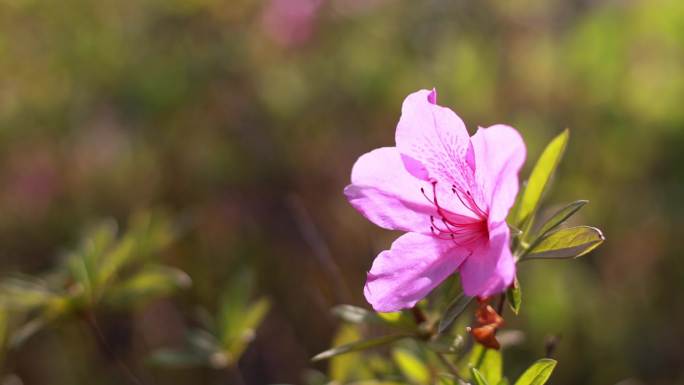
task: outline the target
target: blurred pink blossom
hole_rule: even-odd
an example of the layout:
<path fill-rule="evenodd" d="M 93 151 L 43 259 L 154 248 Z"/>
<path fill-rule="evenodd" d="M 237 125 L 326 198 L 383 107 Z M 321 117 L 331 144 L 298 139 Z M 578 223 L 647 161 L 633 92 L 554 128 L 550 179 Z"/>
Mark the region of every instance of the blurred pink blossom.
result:
<path fill-rule="evenodd" d="M 262 14 L 261 23 L 263 29 L 270 39 L 282 46 L 288 47 L 300 45 L 308 40 L 313 33 L 315 26 L 315 20 L 322 4 L 322 0 L 269 0 Z"/>
<path fill-rule="evenodd" d="M 379 148 L 361 156 L 353 167 L 350 185 L 345 188 L 345 194 L 350 203 L 368 219 L 383 228 L 408 232 L 394 241 L 390 249 L 383 251 L 377 256 L 369 273 L 364 292 L 366 298 L 376 311 L 386 312 L 412 307 L 447 277 L 458 270 L 465 295 L 486 297 L 506 290 L 515 277 L 515 264 L 509 246 L 510 232 L 505 220 L 518 192 L 518 172 L 525 160 L 526 152 L 523 140 L 514 128 L 503 125 L 481 128 L 471 138 L 462 120 L 450 109 L 437 105 L 437 91 L 421 90 L 408 96 L 403 103 L 402 114 L 396 130 L 396 147 Z"/>

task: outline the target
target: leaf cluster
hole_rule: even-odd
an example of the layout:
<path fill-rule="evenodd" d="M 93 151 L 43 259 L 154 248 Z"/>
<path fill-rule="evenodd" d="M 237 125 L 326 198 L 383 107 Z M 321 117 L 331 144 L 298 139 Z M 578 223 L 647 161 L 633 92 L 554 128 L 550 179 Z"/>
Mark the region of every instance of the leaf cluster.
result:
<path fill-rule="evenodd" d="M 191 283 L 190 277 L 181 270 L 159 262 L 161 253 L 174 239 L 176 233 L 165 216 L 139 212 L 130 219 L 127 230 L 121 234 L 115 221 L 104 221 L 87 230 L 77 248 L 66 254 L 61 263 L 52 270 L 40 276 L 12 275 L 0 279 L 0 327 L 0 331 L 6 328 L 9 347 L 17 347 L 35 333 L 53 322 L 74 317 L 84 317 L 101 308 L 121 310 L 140 305 L 153 298 L 168 294 L 178 288 L 188 287 Z"/>
<path fill-rule="evenodd" d="M 245 272 L 240 272 L 235 274 L 233 278 L 223 291 L 216 316 L 205 313 L 203 319 L 203 327 L 189 330 L 186 335 L 183 347 L 178 349 L 172 348 L 162 348 L 152 353 L 149 359 L 151 363 L 162 366 L 178 368 L 202 366 L 220 369 L 235 365 L 249 344 L 255 337 L 256 330 L 270 309 L 271 303 L 265 296 L 249 302 L 252 278 Z"/>

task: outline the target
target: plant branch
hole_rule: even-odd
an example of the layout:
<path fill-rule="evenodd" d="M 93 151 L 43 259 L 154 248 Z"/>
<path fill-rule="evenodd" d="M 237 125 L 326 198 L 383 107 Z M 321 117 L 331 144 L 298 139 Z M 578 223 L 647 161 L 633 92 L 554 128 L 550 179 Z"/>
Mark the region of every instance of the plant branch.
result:
<path fill-rule="evenodd" d="M 85 318 L 93 333 L 95 335 L 100 346 L 111 359 L 113 359 L 117 366 L 130 382 L 136 385 L 144 385 L 143 381 L 126 365 L 126 363 L 117 356 L 109 344 L 101 329 L 93 312 L 89 310 L 85 313 Z"/>

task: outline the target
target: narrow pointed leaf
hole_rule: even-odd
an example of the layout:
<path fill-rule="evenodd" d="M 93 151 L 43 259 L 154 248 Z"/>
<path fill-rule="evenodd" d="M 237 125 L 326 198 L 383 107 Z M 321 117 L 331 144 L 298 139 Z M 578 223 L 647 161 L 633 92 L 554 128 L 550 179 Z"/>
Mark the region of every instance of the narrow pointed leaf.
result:
<path fill-rule="evenodd" d="M 489 383 L 495 384 L 499 382 L 502 376 L 502 371 L 503 365 L 501 352 L 499 350 L 489 349 L 480 344 L 474 344 L 468 355 L 461 363 L 462 368 L 461 373 L 464 377 L 469 375 L 469 368 L 476 368 Z"/>
<path fill-rule="evenodd" d="M 533 169 L 527 184 L 522 194 L 515 218 L 515 224 L 519 226 L 527 221 L 528 225 L 532 222 L 527 220 L 532 216 L 537 209 L 548 184 L 556 169 L 565 150 L 569 136 L 569 131 L 566 129 L 549 143 L 538 160 Z"/>
<path fill-rule="evenodd" d="M 466 296 L 463 294 L 461 294 L 453 300 L 447 307 L 440 321 L 438 328 L 438 332 L 442 333 L 447 330 L 460 314 L 462 314 L 468 305 L 473 299 L 473 297 Z"/>
<path fill-rule="evenodd" d="M 605 239 L 602 233 L 599 229 L 588 226 L 579 226 L 570 228 L 563 229 L 550 233 L 537 244 L 523 259 L 553 259 L 576 258 L 586 254 L 601 244 Z"/>
<path fill-rule="evenodd" d="M 478 362 L 476 367 L 488 383 L 495 384 L 499 382 L 502 376 L 503 362 L 501 353 L 499 350 L 489 349 L 485 349 L 482 358 Z"/>
<path fill-rule="evenodd" d="M 507 378 L 503 377 L 499 382 L 497 385 L 509 385 L 509 382 Z"/>
<path fill-rule="evenodd" d="M 541 359 L 536 362 L 524 372 L 520 378 L 515 383 L 515 385 L 541 385 L 545 384 L 551 375 L 557 363 L 554 359 Z"/>
<path fill-rule="evenodd" d="M 358 341 L 332 348 L 321 353 L 313 357 L 311 361 L 318 361 L 342 354 L 371 348 L 388 344 L 406 337 L 409 335 L 398 334 L 400 335 L 390 335 Z"/>
<path fill-rule="evenodd" d="M 405 312 L 377 313 L 370 311 L 360 307 L 349 305 L 339 305 L 332 308 L 332 313 L 339 318 L 347 322 L 355 324 L 371 324 L 384 325 L 395 328 L 413 331 L 417 329 L 415 322 L 412 317 L 408 316 Z"/>
<path fill-rule="evenodd" d="M 586 200 L 578 200 L 567 205 L 560 209 L 549 218 L 540 229 L 537 236 L 540 238 L 542 238 L 551 231 L 564 222 L 578 211 L 585 205 L 589 202 Z"/>
<path fill-rule="evenodd" d="M 475 367 L 471 367 L 470 370 L 472 379 L 475 384 L 476 385 L 489 385 L 489 383 L 484 377 L 481 372 L 476 369 Z"/>
<path fill-rule="evenodd" d="M 115 306 L 123 306 L 135 303 L 139 303 L 152 298 L 165 295 L 179 288 L 186 288 L 190 286 L 192 282 L 191 278 L 182 270 L 162 265 L 148 265 L 143 269 L 110 289 L 105 298 L 106 303 Z"/>
<path fill-rule="evenodd" d="M 186 350 L 160 349 L 151 354 L 147 360 L 148 364 L 177 368 L 189 368 L 199 366 L 210 366 L 210 354 L 204 351 Z"/>
<path fill-rule="evenodd" d="M 508 289 L 506 294 L 507 300 L 512 311 L 517 315 L 519 312 L 522 300 L 522 292 L 520 284 L 516 277 L 513 284 Z"/>
<path fill-rule="evenodd" d="M 392 353 L 392 358 L 405 378 L 414 384 L 427 385 L 430 383 L 430 371 L 423 362 L 412 353 L 405 349 L 395 349 Z"/>

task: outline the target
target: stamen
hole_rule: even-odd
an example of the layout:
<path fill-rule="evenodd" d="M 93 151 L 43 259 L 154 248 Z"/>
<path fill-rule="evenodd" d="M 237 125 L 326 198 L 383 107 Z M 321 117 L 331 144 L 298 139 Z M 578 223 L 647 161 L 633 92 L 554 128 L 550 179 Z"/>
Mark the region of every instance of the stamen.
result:
<path fill-rule="evenodd" d="M 439 202 L 437 194 L 437 181 L 432 181 L 432 197 L 428 196 L 424 187 L 420 187 L 421 194 L 435 207 L 437 215 L 430 215 L 430 230 L 433 235 L 439 239 L 452 241 L 459 247 L 477 240 L 481 235 L 479 228 L 483 224 L 482 220 L 486 218 L 486 214 L 477 204 L 470 191 L 461 192 L 454 183 L 451 186 L 451 190 L 463 205 L 479 218 L 476 219 L 456 214 L 452 214 L 442 208 Z M 457 217 L 462 219 L 456 221 Z"/>

